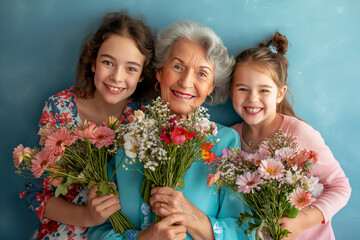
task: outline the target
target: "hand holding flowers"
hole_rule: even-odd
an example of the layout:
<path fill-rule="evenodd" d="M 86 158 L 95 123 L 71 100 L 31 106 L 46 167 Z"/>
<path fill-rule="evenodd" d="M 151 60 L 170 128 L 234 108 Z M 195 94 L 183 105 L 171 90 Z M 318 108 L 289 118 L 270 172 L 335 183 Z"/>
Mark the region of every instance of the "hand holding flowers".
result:
<path fill-rule="evenodd" d="M 78 184 L 92 190 L 97 184 L 96 197 L 96 201 L 101 201 L 105 199 L 101 197 L 111 194 L 116 196 L 118 195 L 115 185 L 109 182 L 107 171 L 107 162 L 111 156 L 116 152 L 120 143 L 115 141 L 116 135 L 114 131 L 120 124 L 118 120 L 111 116 L 106 124 L 102 126 L 97 127 L 94 123 L 88 122 L 75 126 L 56 126 L 46 125 L 39 130 L 41 149 L 37 148 L 25 148 L 20 144 L 13 152 L 14 164 L 18 169 L 19 174 L 25 176 L 33 176 L 37 178 L 42 176 L 47 177 L 56 188 L 55 196 L 66 195 L 69 187 L 73 184 Z M 134 228 L 122 213 L 112 208 L 114 214 L 109 217 L 116 232 L 124 233 L 126 229 Z M 95 197 L 91 195 L 88 206 L 92 206 L 88 212 L 92 216 L 100 214 L 106 214 L 98 217 L 102 222 L 110 214 L 102 209 L 96 209 L 92 202 Z"/>
<path fill-rule="evenodd" d="M 131 159 L 125 161 L 129 164 L 123 167 L 130 168 L 131 164 L 147 178 L 144 180 L 141 193 L 145 202 L 149 203 L 150 193 L 152 187 L 163 187 L 167 186 L 174 189 L 178 186 L 183 189 L 184 185 L 183 178 L 186 172 L 191 166 L 195 162 L 203 158 L 207 161 L 212 161 L 216 158 L 215 154 L 210 152 L 215 142 L 207 138 L 211 135 L 216 135 L 217 130 L 216 125 L 208 120 L 208 116 L 205 109 L 201 107 L 195 110 L 188 119 L 182 119 L 178 120 L 171 113 L 168 104 L 164 104 L 159 98 L 153 101 L 153 106 L 148 106 L 148 115 L 141 111 L 136 111 L 134 115 L 130 117 L 130 123 L 124 127 L 124 134 L 118 136 L 123 136 L 124 146 L 126 156 Z M 138 160 L 143 169 L 139 168 L 135 159 Z"/>
<path fill-rule="evenodd" d="M 260 145 L 258 150 L 254 153 L 249 154 L 244 152 L 239 149 L 223 149 L 223 156 L 212 163 L 212 167 L 216 170 L 216 174 L 211 174 L 207 177 L 209 186 L 216 182 L 217 184 L 228 186 L 238 193 L 239 195 L 250 208 L 253 213 L 242 213 L 239 219 L 240 226 L 249 220 L 253 220 L 253 222 L 248 222 L 248 234 L 255 230 L 260 231 L 268 235 L 273 239 L 280 239 L 287 236 L 290 232 L 281 228 L 281 220 L 285 214 L 289 218 L 295 218 L 299 211 L 305 207 L 310 206 L 312 201 L 322 193 L 322 187 L 318 178 L 311 175 L 311 170 L 317 161 L 317 155 L 314 151 L 300 150 L 298 149 L 294 138 L 287 136 L 280 131 L 272 138 L 264 140 Z"/>

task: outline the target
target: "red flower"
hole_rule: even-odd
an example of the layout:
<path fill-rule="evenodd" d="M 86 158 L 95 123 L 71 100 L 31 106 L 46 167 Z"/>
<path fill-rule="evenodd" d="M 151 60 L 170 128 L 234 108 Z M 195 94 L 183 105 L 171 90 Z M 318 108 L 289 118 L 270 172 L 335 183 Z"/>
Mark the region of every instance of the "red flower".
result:
<path fill-rule="evenodd" d="M 204 143 L 201 147 L 202 155 L 203 159 L 207 162 L 209 163 L 213 162 L 216 158 L 216 154 L 215 154 L 211 152 L 210 152 L 213 147 L 213 145 L 209 143 Z"/>
<path fill-rule="evenodd" d="M 171 138 L 172 142 L 176 145 L 180 145 L 182 143 L 186 141 L 186 137 L 179 132 L 175 131 L 174 130 L 171 134 Z"/>
<path fill-rule="evenodd" d="M 184 142 L 189 140 L 194 137 L 195 137 L 196 134 L 193 132 L 189 132 L 184 128 L 180 126 L 176 126 L 174 130 L 171 134 L 171 138 L 172 142 L 176 145 L 182 144 Z"/>
<path fill-rule="evenodd" d="M 160 134 L 160 138 L 166 142 L 165 145 L 171 145 L 172 143 L 170 135 L 168 134 L 165 127 L 162 127 L 162 131 L 164 131 Z"/>
<path fill-rule="evenodd" d="M 168 123 L 168 127 L 162 127 L 162 133 L 160 134 L 160 138 L 166 142 L 165 145 L 171 145 L 174 143 L 175 145 L 179 145 L 188 140 L 196 136 L 197 135 L 193 132 L 188 132 L 184 127 L 180 126 L 176 126 L 177 121 L 176 118 L 173 118 L 168 120 L 169 124 Z"/>

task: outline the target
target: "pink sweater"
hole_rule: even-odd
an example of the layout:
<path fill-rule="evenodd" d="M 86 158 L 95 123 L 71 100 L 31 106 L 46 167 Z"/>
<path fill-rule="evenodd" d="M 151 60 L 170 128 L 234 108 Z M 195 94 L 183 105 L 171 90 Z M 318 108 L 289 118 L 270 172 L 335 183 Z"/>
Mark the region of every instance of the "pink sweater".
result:
<path fill-rule="evenodd" d="M 333 240 L 335 237 L 331 225 L 331 218 L 342 208 L 346 205 L 350 197 L 351 191 L 348 179 L 341 168 L 339 162 L 334 157 L 328 146 L 325 143 L 319 132 L 315 130 L 308 124 L 294 117 L 283 115 L 283 120 L 280 128 L 285 134 L 295 136 L 300 149 L 313 150 L 319 154 L 319 161 L 312 171 L 313 175 L 319 177 L 320 181 L 324 187 L 324 193 L 314 201 L 312 205 L 317 207 L 323 214 L 325 221 L 303 232 L 298 238 L 301 240 L 311 240 L 315 239 L 320 240 Z M 239 134 L 241 138 L 241 142 L 242 150 L 249 152 L 251 152 L 251 149 L 243 140 L 242 132 L 243 122 L 232 126 Z"/>

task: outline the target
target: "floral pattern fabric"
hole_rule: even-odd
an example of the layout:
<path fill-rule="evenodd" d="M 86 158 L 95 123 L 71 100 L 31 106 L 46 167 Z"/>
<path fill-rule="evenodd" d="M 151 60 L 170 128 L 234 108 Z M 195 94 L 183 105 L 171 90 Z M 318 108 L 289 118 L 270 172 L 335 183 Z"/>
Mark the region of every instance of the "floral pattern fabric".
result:
<path fill-rule="evenodd" d="M 26 186 L 26 190 L 20 193 L 20 198 L 26 198 L 30 208 L 36 213 L 41 223 L 40 227 L 35 232 L 32 239 L 44 239 L 48 240 L 55 239 L 66 239 L 70 240 L 79 239 L 87 239 L 87 228 L 64 224 L 51 220 L 43 216 L 45 207 L 49 199 L 54 195 L 55 189 L 50 183 L 49 179 L 35 179 L 34 181 L 30 182 Z M 49 123 L 52 125 L 65 124 L 76 125 L 82 123 L 77 110 L 74 91 L 74 87 L 71 87 L 48 98 L 43 109 L 42 115 L 39 122 L 39 128 Z M 73 184 L 69 189 L 68 194 L 62 197 L 69 202 L 79 205 L 86 205 L 88 190 L 82 188 L 78 185 Z M 124 109 L 124 111 L 119 120 L 123 123 L 127 123 L 127 116 L 131 115 L 137 109 L 145 110 L 145 105 L 141 105 L 137 102 L 130 98 Z M 129 231 L 128 235 L 133 235 Z"/>

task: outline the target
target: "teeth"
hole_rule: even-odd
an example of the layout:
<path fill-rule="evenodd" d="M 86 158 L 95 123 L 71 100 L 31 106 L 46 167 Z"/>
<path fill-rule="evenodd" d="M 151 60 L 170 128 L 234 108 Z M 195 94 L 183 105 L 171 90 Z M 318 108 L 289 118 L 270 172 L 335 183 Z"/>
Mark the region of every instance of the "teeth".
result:
<path fill-rule="evenodd" d="M 118 88 L 107 85 L 106 86 L 113 91 L 120 91 L 124 89 L 125 88 Z"/>
<path fill-rule="evenodd" d="M 256 113 L 262 110 L 261 109 L 261 108 L 246 108 L 247 111 L 251 113 Z"/>
<path fill-rule="evenodd" d="M 181 97 L 185 98 L 190 99 L 193 97 L 192 95 L 184 94 L 181 93 L 176 91 L 173 91 L 175 95 Z"/>

